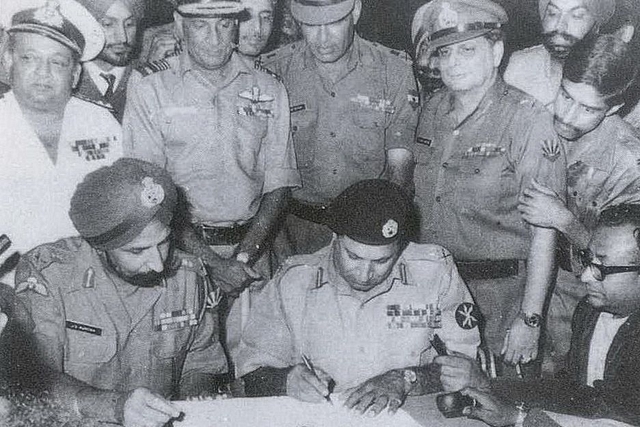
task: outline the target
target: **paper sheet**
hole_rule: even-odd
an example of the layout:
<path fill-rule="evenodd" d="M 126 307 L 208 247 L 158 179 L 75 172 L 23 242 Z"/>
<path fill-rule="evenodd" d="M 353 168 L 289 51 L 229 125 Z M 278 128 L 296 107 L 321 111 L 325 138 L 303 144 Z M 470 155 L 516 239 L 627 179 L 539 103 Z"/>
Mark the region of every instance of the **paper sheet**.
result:
<path fill-rule="evenodd" d="M 299 401 L 289 397 L 268 397 L 266 398 L 245 398 L 223 399 L 204 401 L 182 401 L 174 402 L 186 414 L 183 422 L 174 422 L 174 427 L 299 427 L 421 427 L 418 423 L 402 409 L 392 416 L 385 410 L 376 417 L 363 416 L 348 410 L 337 402 L 333 405 L 329 403 L 312 404 Z"/>

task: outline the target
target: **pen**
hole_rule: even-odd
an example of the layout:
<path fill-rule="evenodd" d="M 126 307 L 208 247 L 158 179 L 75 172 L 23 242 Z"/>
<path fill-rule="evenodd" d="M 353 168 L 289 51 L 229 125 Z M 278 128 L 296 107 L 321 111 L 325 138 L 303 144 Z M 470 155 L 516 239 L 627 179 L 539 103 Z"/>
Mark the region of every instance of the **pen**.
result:
<path fill-rule="evenodd" d="M 303 362 L 309 371 L 311 371 L 313 374 L 318 380 L 322 381 L 320 378 L 311 361 L 306 355 L 302 354 L 302 358 Z M 330 403 L 333 403 L 330 396 L 330 393 L 323 397 Z"/>

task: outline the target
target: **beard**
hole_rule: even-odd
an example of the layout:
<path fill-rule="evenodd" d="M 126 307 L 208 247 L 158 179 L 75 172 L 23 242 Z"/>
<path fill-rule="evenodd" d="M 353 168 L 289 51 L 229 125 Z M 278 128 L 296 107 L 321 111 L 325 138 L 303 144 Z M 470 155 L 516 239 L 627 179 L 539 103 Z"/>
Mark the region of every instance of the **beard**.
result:
<path fill-rule="evenodd" d="M 133 59 L 134 47 L 126 43 L 122 43 L 120 44 L 114 44 L 106 45 L 97 58 L 107 63 L 116 67 L 123 67 L 129 65 Z"/>
<path fill-rule="evenodd" d="M 124 273 L 120 267 L 110 259 L 108 252 L 105 253 L 105 258 L 107 266 L 110 270 L 123 280 L 133 286 L 145 288 L 150 288 L 162 285 L 164 280 L 174 276 L 177 272 L 177 268 L 174 256 L 174 245 L 172 244 L 169 250 L 168 256 L 163 265 L 163 269 L 161 272 L 151 271 L 143 273 L 129 274 Z"/>
<path fill-rule="evenodd" d="M 570 54 L 572 47 L 581 40 L 569 34 L 553 31 L 548 33 L 544 33 L 542 42 L 553 58 L 564 60 Z M 560 38 L 564 43 L 558 43 L 556 39 Z"/>

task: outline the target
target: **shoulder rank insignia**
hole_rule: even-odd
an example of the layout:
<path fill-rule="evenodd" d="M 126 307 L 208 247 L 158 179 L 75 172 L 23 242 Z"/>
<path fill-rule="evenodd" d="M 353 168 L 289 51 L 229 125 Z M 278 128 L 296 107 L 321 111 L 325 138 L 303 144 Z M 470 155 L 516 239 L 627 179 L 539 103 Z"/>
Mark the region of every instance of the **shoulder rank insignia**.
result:
<path fill-rule="evenodd" d="M 261 59 L 257 59 L 254 63 L 254 69 L 265 73 L 275 78 L 277 81 L 282 82 L 282 80 L 280 76 L 274 72 L 265 67 L 262 63 Z"/>
<path fill-rule="evenodd" d="M 16 294 L 19 294 L 28 290 L 31 290 L 43 296 L 48 296 L 49 292 L 45 285 L 39 282 L 36 277 L 31 276 L 24 281 L 16 285 Z"/>
<path fill-rule="evenodd" d="M 546 159 L 554 163 L 561 154 L 561 149 L 558 141 L 554 139 L 550 140 L 544 140 L 542 146 L 543 154 Z"/>
<path fill-rule="evenodd" d="M 142 64 L 136 67 L 136 70 L 144 77 L 155 73 L 160 71 L 167 70 L 171 68 L 171 64 L 165 59 L 161 59 L 159 60 L 153 61 Z"/>
<path fill-rule="evenodd" d="M 395 107 L 389 100 L 383 99 L 375 99 L 368 96 L 358 94 L 357 96 L 349 100 L 359 105 L 360 107 L 391 114 L 395 113 Z"/>
<path fill-rule="evenodd" d="M 481 315 L 478 309 L 475 304 L 468 302 L 463 302 L 456 308 L 455 313 L 455 318 L 457 323 L 460 328 L 468 330 L 472 329 L 478 326 L 478 325 L 481 320 Z"/>

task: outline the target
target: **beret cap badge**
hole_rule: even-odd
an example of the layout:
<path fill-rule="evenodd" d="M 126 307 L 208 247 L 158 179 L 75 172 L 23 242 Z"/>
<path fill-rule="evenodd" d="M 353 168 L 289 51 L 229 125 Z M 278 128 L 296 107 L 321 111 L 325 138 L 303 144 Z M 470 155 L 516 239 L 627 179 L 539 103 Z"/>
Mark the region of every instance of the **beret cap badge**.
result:
<path fill-rule="evenodd" d="M 382 233 L 383 237 L 388 238 L 392 238 L 396 236 L 398 232 L 398 222 L 392 219 L 390 219 L 383 225 L 382 229 Z"/>
<path fill-rule="evenodd" d="M 148 208 L 152 208 L 162 203 L 165 197 L 165 193 L 163 188 L 160 184 L 156 183 L 152 177 L 145 177 L 142 181 L 143 188 L 141 194 L 141 199 L 142 205 Z"/>
<path fill-rule="evenodd" d="M 59 28 L 62 28 L 64 24 L 64 19 L 59 10 L 60 6 L 59 2 L 55 0 L 47 0 L 44 6 L 35 11 L 33 16 L 35 20 L 43 24 L 48 25 Z"/>

